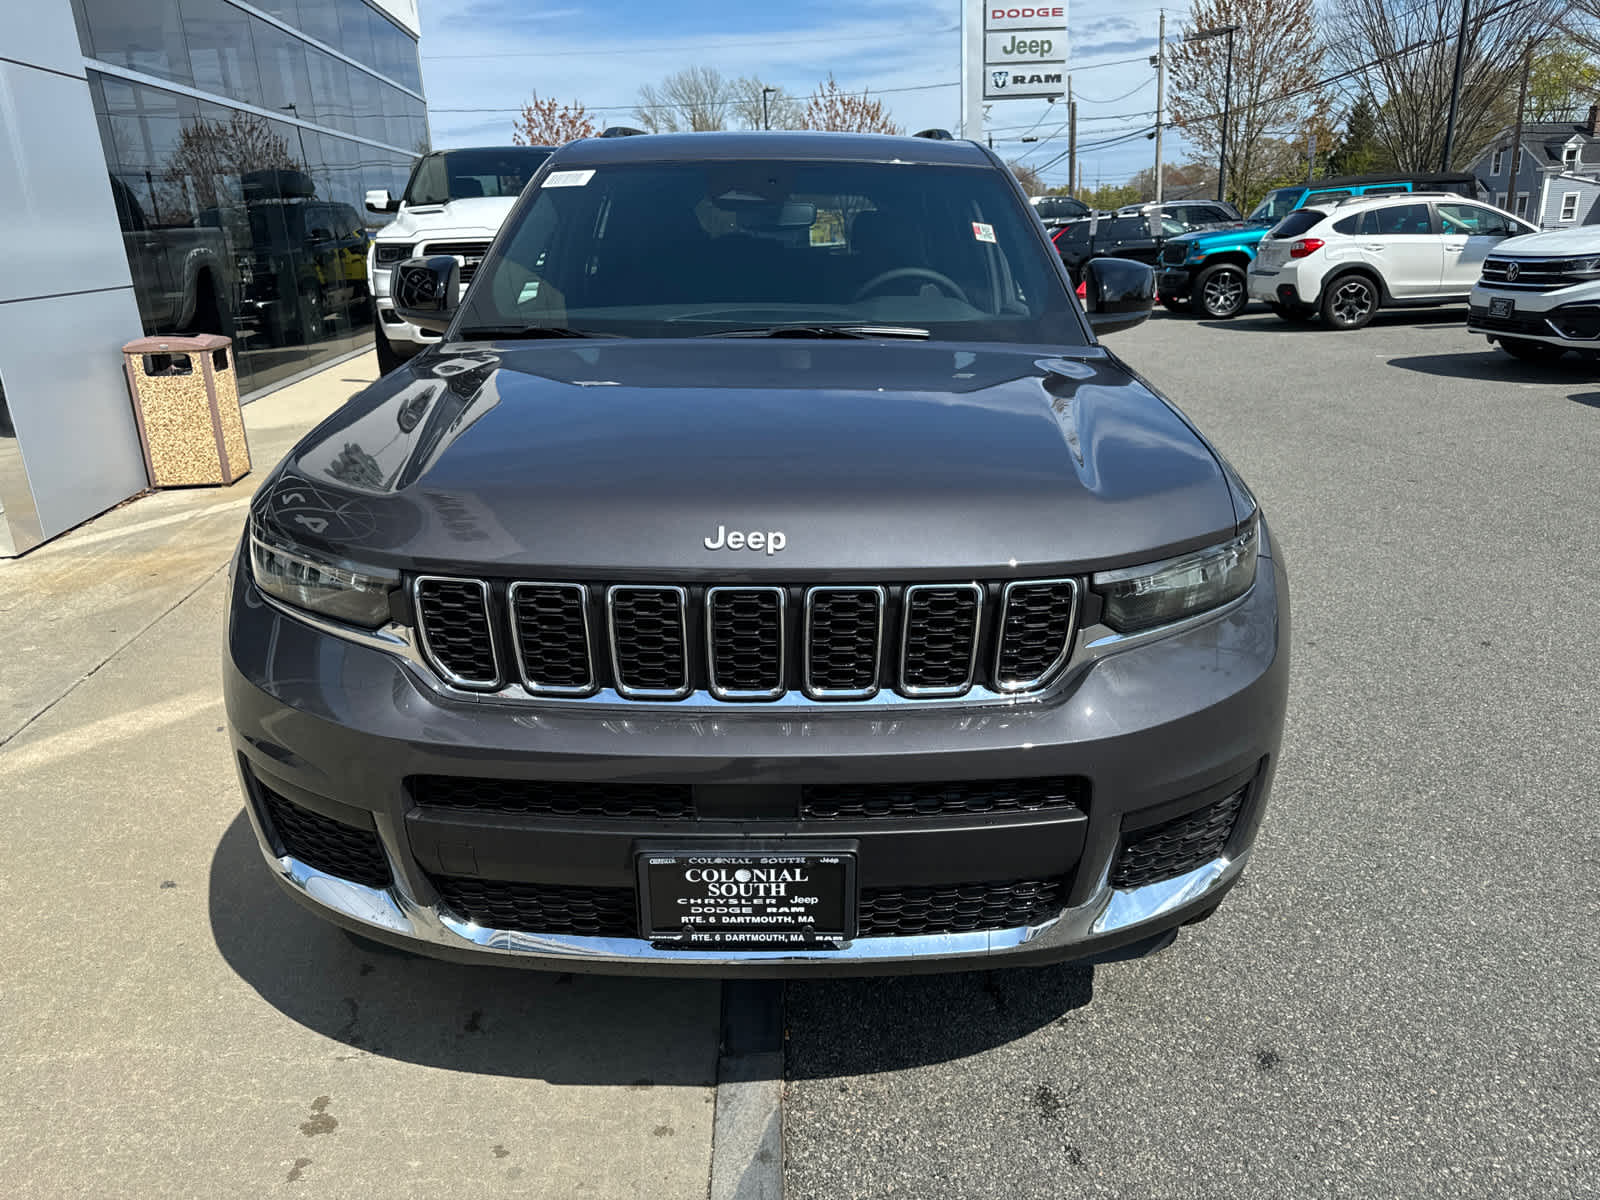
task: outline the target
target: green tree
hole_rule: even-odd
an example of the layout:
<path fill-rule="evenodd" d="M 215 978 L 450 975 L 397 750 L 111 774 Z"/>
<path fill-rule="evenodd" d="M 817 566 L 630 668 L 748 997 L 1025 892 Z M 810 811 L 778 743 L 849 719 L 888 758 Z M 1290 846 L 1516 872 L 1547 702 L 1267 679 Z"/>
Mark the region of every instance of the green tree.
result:
<path fill-rule="evenodd" d="M 1555 120 L 1584 111 L 1590 103 L 1600 100 L 1600 64 L 1591 53 L 1573 43 L 1562 42 L 1548 45 L 1535 54 L 1529 85 L 1526 119 L 1536 121 Z"/>
<path fill-rule="evenodd" d="M 1328 173 L 1338 175 L 1356 175 L 1370 173 L 1384 169 L 1383 153 L 1377 139 L 1378 107 L 1369 94 L 1363 93 L 1352 105 L 1346 116 L 1344 128 L 1336 145 L 1332 147 L 1327 163 Z"/>

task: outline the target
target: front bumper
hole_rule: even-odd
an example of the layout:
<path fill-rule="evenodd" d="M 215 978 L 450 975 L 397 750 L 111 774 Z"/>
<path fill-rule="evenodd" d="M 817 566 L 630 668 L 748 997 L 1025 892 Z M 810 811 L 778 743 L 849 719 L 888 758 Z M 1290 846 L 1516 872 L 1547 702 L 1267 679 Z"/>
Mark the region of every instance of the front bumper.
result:
<path fill-rule="evenodd" d="M 1183 299 L 1190 295 L 1194 273 L 1186 267 L 1163 265 L 1158 268 L 1157 281 L 1157 295 L 1165 299 Z"/>
<path fill-rule="evenodd" d="M 264 601 L 241 569 L 235 571 L 225 670 L 227 706 L 250 816 L 271 870 L 290 894 L 324 917 L 368 936 L 440 957 L 570 970 L 658 974 L 761 975 L 894 973 L 1042 963 L 1134 951 L 1213 908 L 1243 871 L 1267 800 L 1280 742 L 1287 687 L 1289 632 L 1286 581 L 1281 567 L 1264 554 L 1253 589 L 1231 608 L 1170 635 L 1094 660 L 1041 699 L 978 707 L 955 704 L 894 707 L 550 703 L 467 701 L 439 696 L 402 658 L 324 634 Z M 1008 927 L 857 937 L 835 949 L 691 950 L 664 948 L 643 938 L 532 931 L 463 919 L 441 896 L 444 877 L 614 890 L 631 886 L 639 846 L 670 844 L 712 854 L 777 843 L 795 849 L 842 842 L 855 846 L 860 887 L 924 887 L 1055 874 L 1062 903 L 1039 919 Z M 1088 780 L 1087 810 L 814 822 L 738 810 L 744 799 L 816 783 L 932 782 L 1059 775 Z M 574 781 L 643 781 L 688 784 L 734 807 L 721 816 L 684 823 L 447 813 L 415 804 L 412 780 L 431 775 Z M 376 887 L 286 852 L 262 807 L 262 791 L 376 835 L 393 879 Z M 1224 845 L 1170 877 L 1117 887 L 1112 872 L 1128 839 L 1242 791 L 1244 798 Z"/>
<path fill-rule="evenodd" d="M 1503 337 L 1539 342 L 1564 348 L 1600 350 L 1600 286 L 1590 284 L 1540 292 L 1485 287 L 1480 284 L 1470 292 L 1467 324 L 1469 331 L 1482 334 L 1493 340 Z M 1491 306 L 1502 300 L 1510 303 L 1511 312 L 1491 315 Z"/>

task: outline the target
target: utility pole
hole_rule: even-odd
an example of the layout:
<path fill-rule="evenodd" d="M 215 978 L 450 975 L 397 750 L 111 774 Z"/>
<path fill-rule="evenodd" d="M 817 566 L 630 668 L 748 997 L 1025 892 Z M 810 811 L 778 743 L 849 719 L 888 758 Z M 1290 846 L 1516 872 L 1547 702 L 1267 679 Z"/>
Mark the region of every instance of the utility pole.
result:
<path fill-rule="evenodd" d="M 1233 39 L 1238 26 L 1229 24 L 1226 28 L 1226 54 L 1224 107 L 1219 164 L 1218 201 L 1225 201 L 1228 135 L 1231 118 L 1231 74 L 1233 55 Z"/>
<path fill-rule="evenodd" d="M 1307 172 L 1306 181 L 1309 185 L 1312 181 L 1314 176 L 1317 147 L 1317 135 L 1314 130 L 1308 134 Z"/>
<path fill-rule="evenodd" d="M 1165 13 L 1163 8 L 1160 13 L 1158 40 L 1158 53 L 1156 59 L 1157 81 L 1157 102 L 1155 136 L 1155 168 L 1154 199 L 1157 204 L 1162 202 L 1164 193 L 1163 144 L 1165 61 Z"/>
<path fill-rule="evenodd" d="M 1467 33 L 1470 0 L 1462 0 L 1451 93 L 1444 144 L 1441 160 L 1440 172 L 1449 172 L 1453 148 L 1463 70 L 1465 37 Z"/>
<path fill-rule="evenodd" d="M 1533 53 L 1538 39 L 1531 39 L 1526 46 L 1512 146 L 1506 209 L 1516 213 L 1517 203 L 1517 185 L 1527 97 L 1531 71 Z"/>
<path fill-rule="evenodd" d="M 1068 121 L 1068 130 L 1069 194 L 1076 197 L 1078 190 L 1077 152 L 1077 112 L 1076 103 L 1072 95 L 1072 82 L 1070 74 L 1067 80 Z"/>
<path fill-rule="evenodd" d="M 771 128 L 769 110 L 769 97 L 779 90 L 771 86 L 764 86 L 762 90 L 763 122 L 763 128 L 769 132 Z"/>

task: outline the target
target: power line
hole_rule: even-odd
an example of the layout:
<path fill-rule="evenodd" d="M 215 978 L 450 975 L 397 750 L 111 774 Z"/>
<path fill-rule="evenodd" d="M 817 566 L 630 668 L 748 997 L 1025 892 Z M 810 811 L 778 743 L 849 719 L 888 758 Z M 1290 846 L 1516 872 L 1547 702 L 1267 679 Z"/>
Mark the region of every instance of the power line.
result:
<path fill-rule="evenodd" d="M 959 81 L 941 83 L 877 89 L 864 89 L 858 94 L 844 88 L 847 93 L 857 95 L 881 95 L 930 90 L 960 86 Z M 586 111 L 594 112 L 617 111 L 631 112 L 643 110 L 666 109 L 680 109 L 683 105 L 672 103 L 659 103 L 654 105 L 632 104 L 601 106 L 584 106 Z M 430 106 L 429 113 L 482 113 L 499 114 L 503 113 L 520 114 L 523 107 L 489 107 L 443 108 Z"/>
<path fill-rule="evenodd" d="M 497 58 L 528 58 L 571 57 L 576 51 L 568 49 L 560 51 L 497 51 L 477 53 L 443 54 L 422 54 L 422 60 L 427 61 Z M 764 48 L 775 46 L 808 44 L 817 41 L 812 35 L 802 37 L 711 43 L 697 49 L 707 53 L 725 49 Z M 603 53 L 655 54 L 662 53 L 683 55 L 686 49 L 682 46 L 608 45 L 603 46 Z M 902 41 L 906 35 L 901 32 L 892 34 L 856 35 L 827 38 L 829 43 L 848 42 L 877 42 Z M 934 35 L 959 33 L 960 25 L 951 25 L 932 31 Z"/>
<path fill-rule="evenodd" d="M 1099 104 L 1111 104 L 1120 102 L 1132 96 L 1150 86 L 1154 81 L 1154 76 L 1146 79 L 1127 92 L 1112 98 L 1101 100 L 1096 100 L 1090 97 L 1080 95 L 1076 98 L 1082 103 Z"/>

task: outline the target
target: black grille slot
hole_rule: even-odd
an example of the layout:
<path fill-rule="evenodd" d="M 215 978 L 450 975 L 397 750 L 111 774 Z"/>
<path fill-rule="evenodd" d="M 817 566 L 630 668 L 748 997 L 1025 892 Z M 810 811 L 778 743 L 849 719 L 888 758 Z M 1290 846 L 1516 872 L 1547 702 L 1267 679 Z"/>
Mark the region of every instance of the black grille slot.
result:
<path fill-rule="evenodd" d="M 879 588 L 817 588 L 809 592 L 806 621 L 806 691 L 815 699 L 858 699 L 870 696 L 878 690 L 880 648 L 884 595 Z"/>
<path fill-rule="evenodd" d="M 423 577 L 416 582 L 415 596 L 424 649 L 436 668 L 451 682 L 465 687 L 492 688 L 498 686 L 500 681 L 490 623 L 488 585 L 476 580 Z"/>
<path fill-rule="evenodd" d="M 1088 782 L 1080 776 L 938 783 L 806 785 L 802 788 L 802 818 L 823 820 L 912 817 L 1036 811 L 1087 807 Z"/>
<path fill-rule="evenodd" d="M 484 928 L 534 933 L 608 937 L 637 937 L 637 910 L 634 889 L 569 886 L 493 881 L 462 877 L 433 876 L 432 881 L 446 905 L 458 915 Z"/>
<path fill-rule="evenodd" d="M 977 584 L 965 585 L 919 585 L 906 589 L 901 679 L 902 690 L 909 695 L 957 695 L 967 690 L 972 681 L 983 592 Z"/>
<path fill-rule="evenodd" d="M 261 787 L 262 806 L 284 853 L 330 875 L 373 888 L 388 888 L 392 881 L 390 869 L 375 831 L 351 826 L 298 806 L 269 789 Z"/>
<path fill-rule="evenodd" d="M 681 588 L 612 587 L 609 602 L 614 664 L 618 689 L 625 695 L 647 698 L 680 698 L 690 691 L 686 652 L 685 610 L 686 598 Z"/>
<path fill-rule="evenodd" d="M 487 251 L 489 243 L 478 241 L 470 242 L 438 242 L 427 244 L 421 252 L 423 256 L 447 255 L 456 257 L 461 260 L 459 279 L 462 284 L 470 282 Z"/>
<path fill-rule="evenodd" d="M 1185 260 L 1187 252 L 1187 244 L 1168 244 L 1162 248 L 1161 263 L 1168 265 L 1181 265 Z"/>
<path fill-rule="evenodd" d="M 1038 924 L 1059 915 L 1065 887 L 1061 878 L 913 887 L 862 889 L 857 932 L 859 937 L 882 937 L 998 930 Z"/>
<path fill-rule="evenodd" d="M 521 815 L 542 815 L 598 818 L 689 819 L 694 816 L 692 789 L 687 785 L 611 782 L 600 783 L 429 776 L 415 776 L 410 782 L 413 797 L 419 805 L 441 809 Z"/>
<path fill-rule="evenodd" d="M 1070 580 L 1011 584 L 1006 587 L 996 671 L 996 688 L 1002 691 L 1025 691 L 1044 684 L 1066 659 L 1076 611 L 1077 585 Z"/>
<path fill-rule="evenodd" d="M 516 583 L 509 590 L 512 630 L 524 683 L 531 691 L 554 694 L 583 695 L 593 690 L 596 684 L 590 655 L 586 619 L 586 591 L 581 585 L 530 583 Z"/>
<path fill-rule="evenodd" d="M 740 699 L 772 699 L 781 695 L 785 687 L 784 638 L 785 593 L 779 588 L 712 588 L 708 593 L 708 655 L 712 670 L 709 689 L 718 697 Z"/>
<path fill-rule="evenodd" d="M 1137 831 L 1125 840 L 1111 873 L 1110 882 L 1115 888 L 1132 888 L 1181 876 L 1217 858 L 1227 843 L 1245 799 L 1246 791 L 1242 789 L 1220 801 L 1150 829 Z"/>

